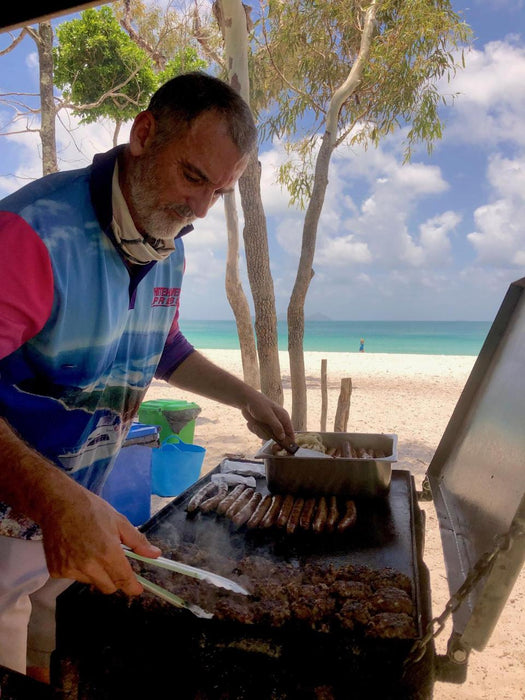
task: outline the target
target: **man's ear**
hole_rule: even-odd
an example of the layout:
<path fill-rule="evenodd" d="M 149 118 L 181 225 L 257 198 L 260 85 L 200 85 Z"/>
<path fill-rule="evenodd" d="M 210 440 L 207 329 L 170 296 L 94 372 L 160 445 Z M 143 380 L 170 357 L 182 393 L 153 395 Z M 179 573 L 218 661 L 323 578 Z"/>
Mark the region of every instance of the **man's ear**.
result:
<path fill-rule="evenodd" d="M 130 147 L 130 151 L 133 156 L 141 156 L 148 148 L 154 139 L 156 128 L 156 123 L 153 115 L 150 111 L 146 110 L 139 113 L 136 117 L 131 128 L 129 141 Z"/>

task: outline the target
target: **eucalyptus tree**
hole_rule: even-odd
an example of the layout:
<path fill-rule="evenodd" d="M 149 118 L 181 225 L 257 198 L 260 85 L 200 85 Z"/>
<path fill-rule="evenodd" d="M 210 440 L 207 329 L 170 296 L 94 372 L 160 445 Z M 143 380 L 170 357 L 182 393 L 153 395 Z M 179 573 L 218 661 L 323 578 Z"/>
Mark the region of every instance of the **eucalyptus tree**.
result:
<path fill-rule="evenodd" d="M 11 42 L 0 54 L 5 55 L 13 51 L 28 37 L 32 39 L 36 46 L 39 59 L 39 94 L 30 94 L 23 92 L 0 93 L 0 103 L 12 112 L 12 117 L 3 127 L 0 136 L 11 136 L 17 134 L 25 134 L 38 133 L 41 145 L 42 169 L 43 176 L 57 171 L 58 167 L 57 163 L 55 119 L 59 108 L 55 103 L 55 98 L 53 86 L 53 59 L 52 55 L 53 39 L 53 30 L 50 21 L 42 21 L 39 25 L 23 27 L 14 37 Z"/>
<path fill-rule="evenodd" d="M 291 158 L 280 170 L 279 181 L 288 188 L 291 201 L 305 207 L 300 258 L 288 309 L 288 344 L 292 389 L 292 421 L 296 430 L 305 430 L 307 425 L 307 402 L 304 357 L 304 306 L 309 286 L 314 273 L 313 265 L 318 227 L 328 183 L 330 159 L 335 149 L 343 144 L 377 145 L 387 135 L 402 126 L 406 129 L 404 157 L 409 161 L 413 145 L 424 141 L 429 149 L 443 131 L 438 108 L 442 100 L 437 87 L 438 81 L 454 73 L 462 64 L 455 51 L 468 43 L 471 31 L 447 0 L 321 0 L 306 3 L 302 0 L 267 0 L 259 34 L 263 37 L 254 62 L 254 85 L 265 92 L 268 100 L 266 114 L 260 116 L 265 135 L 285 140 Z"/>

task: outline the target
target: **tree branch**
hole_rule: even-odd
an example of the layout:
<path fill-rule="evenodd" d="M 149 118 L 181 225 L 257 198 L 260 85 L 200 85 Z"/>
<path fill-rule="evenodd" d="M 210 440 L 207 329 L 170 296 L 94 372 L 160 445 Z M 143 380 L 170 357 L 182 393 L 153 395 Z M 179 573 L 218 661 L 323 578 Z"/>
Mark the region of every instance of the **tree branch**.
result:
<path fill-rule="evenodd" d="M 122 19 L 120 19 L 120 24 L 134 42 L 147 53 L 158 67 L 162 70 L 166 67 L 167 60 L 166 56 L 157 50 L 157 48 L 152 46 L 139 35 L 132 26 L 131 17 L 131 0 L 124 0 L 124 15 Z"/>
<path fill-rule="evenodd" d="M 24 27 L 16 38 L 14 38 L 11 44 L 7 47 L 4 50 L 0 51 L 0 56 L 4 56 L 15 48 L 22 40 L 26 36 L 27 32 L 27 28 Z"/>
<path fill-rule="evenodd" d="M 201 46 L 205 55 L 211 60 L 215 62 L 220 66 L 222 70 L 225 70 L 224 60 L 209 44 L 206 33 L 201 24 L 197 2 L 195 2 L 195 6 L 192 15 L 192 30 L 194 38 Z M 213 3 L 212 9 L 217 4 Z"/>
<path fill-rule="evenodd" d="M 271 51 L 265 25 L 263 20 L 262 25 L 262 30 L 264 41 L 264 45 L 272 65 L 275 71 L 285 85 L 296 94 L 299 95 L 309 103 L 311 104 L 314 110 L 324 114 L 326 113 L 321 105 L 317 105 L 309 94 L 299 89 L 291 83 L 288 80 L 281 71 L 276 64 Z"/>

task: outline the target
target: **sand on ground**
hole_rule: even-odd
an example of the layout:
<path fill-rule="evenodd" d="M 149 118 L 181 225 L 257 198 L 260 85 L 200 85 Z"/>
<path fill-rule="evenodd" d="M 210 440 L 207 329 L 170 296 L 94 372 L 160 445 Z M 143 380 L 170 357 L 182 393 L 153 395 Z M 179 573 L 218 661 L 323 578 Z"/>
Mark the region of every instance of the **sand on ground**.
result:
<path fill-rule="evenodd" d="M 409 470 L 414 477 L 416 488 L 420 489 L 426 471 L 450 418 L 475 361 L 475 357 L 457 356 L 404 355 L 360 353 L 334 353 L 306 352 L 305 359 L 308 393 L 308 430 L 319 430 L 321 415 L 321 361 L 326 358 L 328 394 L 327 431 L 333 430 L 342 377 L 352 379 L 352 390 L 347 432 L 395 433 L 398 437 L 398 460 L 394 468 Z M 525 576 L 522 570 L 485 650 L 472 652 L 469 660 L 467 681 L 460 685 L 437 682 L 434 691 L 434 700 L 525 700 Z M 197 403 L 202 409 L 196 421 L 194 442 L 206 448 L 202 474 L 219 464 L 226 455 L 235 454 L 252 458 L 262 442 L 247 429 L 244 419 L 238 410 L 190 393 L 173 389 L 163 382 L 154 381 L 145 399 L 181 399 Z M 420 505 L 426 516 L 424 561 L 430 571 L 433 617 L 439 616 L 444 610 L 449 594 L 438 523 L 432 502 L 421 501 Z M 206 350 L 202 353 L 218 365 L 242 378 L 240 351 L 235 350 Z M 280 352 L 285 408 L 291 409 L 290 376 L 288 354 Z M 451 627 L 451 619 L 436 640 L 436 651 L 444 655 Z M 153 497 L 154 507 L 160 507 L 167 500 Z"/>

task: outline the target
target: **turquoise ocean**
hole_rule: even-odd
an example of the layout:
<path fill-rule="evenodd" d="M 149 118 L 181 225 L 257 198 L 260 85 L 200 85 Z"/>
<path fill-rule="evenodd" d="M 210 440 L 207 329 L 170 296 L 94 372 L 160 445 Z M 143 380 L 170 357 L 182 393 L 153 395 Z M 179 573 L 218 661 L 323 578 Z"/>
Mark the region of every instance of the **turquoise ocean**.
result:
<path fill-rule="evenodd" d="M 358 352 L 361 337 L 365 342 L 365 352 L 395 354 L 453 355 L 478 356 L 492 322 L 432 321 L 326 321 L 306 321 L 304 344 L 305 351 L 335 352 Z M 191 321 L 182 319 L 180 323 L 181 329 L 189 341 L 198 349 L 238 349 L 239 345 L 235 321 Z M 287 351 L 287 331 L 286 322 L 278 322 L 279 350 Z"/>

